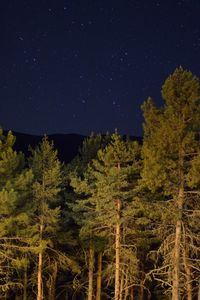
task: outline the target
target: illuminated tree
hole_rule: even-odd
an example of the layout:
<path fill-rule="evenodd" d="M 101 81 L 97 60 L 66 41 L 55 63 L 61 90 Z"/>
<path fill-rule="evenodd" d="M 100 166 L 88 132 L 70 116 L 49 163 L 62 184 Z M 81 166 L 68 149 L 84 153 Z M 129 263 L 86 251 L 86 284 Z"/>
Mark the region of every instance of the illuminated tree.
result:
<path fill-rule="evenodd" d="M 32 150 L 32 156 L 30 159 L 30 166 L 34 175 L 34 182 L 32 187 L 33 193 L 34 216 L 33 219 L 34 223 L 37 224 L 37 230 L 33 238 L 36 242 L 38 255 L 37 272 L 37 300 L 41 300 L 44 298 L 43 289 L 44 284 L 43 279 L 43 269 L 47 267 L 49 259 L 54 252 L 48 253 L 54 247 L 53 243 L 56 238 L 56 234 L 58 230 L 58 226 L 60 211 L 58 206 L 59 194 L 61 190 L 62 177 L 61 170 L 61 164 L 57 157 L 57 151 L 53 149 L 53 144 L 48 141 L 47 137 L 44 137 L 41 144 L 34 150 Z M 51 277 L 55 281 L 50 283 L 49 289 L 52 289 L 55 283 L 57 269 L 55 263 L 53 273 Z"/>
<path fill-rule="evenodd" d="M 26 253 L 29 246 L 28 235 L 29 231 L 27 227 L 29 223 L 28 209 L 30 209 L 29 202 L 30 190 L 30 186 L 32 182 L 32 172 L 24 169 L 24 158 L 22 154 L 15 151 L 13 149 L 15 138 L 11 132 L 8 132 L 7 136 L 4 136 L 1 128 L 0 131 L 0 206 L 1 208 L 0 217 L 0 292 L 1 298 L 5 297 L 5 298 L 9 297 L 9 292 L 12 290 L 24 290 L 23 299 L 26 300 L 27 282 L 27 273 L 28 261 Z"/>
<path fill-rule="evenodd" d="M 134 195 L 134 188 L 137 182 L 140 164 L 139 161 L 139 147 L 137 143 L 128 140 L 124 141 L 117 132 L 111 136 L 111 141 L 104 149 L 100 149 L 97 154 L 97 158 L 93 160 L 84 174 L 83 178 L 77 179 L 72 183 L 77 193 L 82 194 L 82 198 L 77 200 L 75 208 L 82 212 L 85 221 L 84 229 L 94 234 L 102 235 L 108 238 L 114 233 L 115 239 L 115 266 L 114 270 L 115 286 L 115 300 L 120 300 L 120 284 L 122 276 L 122 270 L 121 268 L 123 247 L 121 246 L 122 238 L 122 228 L 126 218 L 122 216 L 130 209 L 129 203 L 131 203 Z"/>
<path fill-rule="evenodd" d="M 184 70 L 180 67 L 171 75 L 166 80 L 162 88 L 162 94 L 165 104 L 163 108 L 158 109 L 150 98 L 143 104 L 145 122 L 144 127 L 144 142 L 143 146 L 144 168 L 142 174 L 143 180 L 150 190 L 162 192 L 165 202 L 163 205 L 163 227 L 165 231 L 161 234 L 166 237 L 160 249 L 163 255 L 163 263 L 161 267 L 157 269 L 157 273 L 162 274 L 163 283 L 170 288 L 172 295 L 172 300 L 180 300 L 182 296 L 186 294 L 188 300 L 193 300 L 193 288 L 199 275 L 199 270 L 195 261 L 194 257 L 198 251 L 196 235 L 198 228 L 192 228 L 191 217 L 194 213 L 197 202 L 196 196 L 192 197 L 193 192 L 191 187 L 199 185 L 195 183 L 195 169 L 198 169 L 199 145 L 200 116 L 199 95 L 199 80 L 190 72 Z M 167 209 L 171 213 L 165 213 Z"/>
<path fill-rule="evenodd" d="M 87 260 L 86 264 L 88 271 L 88 300 L 93 299 L 94 291 L 94 280 L 95 258 L 97 252 L 97 269 L 96 292 L 96 299 L 100 300 L 101 290 L 102 263 L 102 252 L 104 241 L 98 237 L 95 237 L 88 225 L 87 219 L 85 219 L 83 212 L 83 208 L 81 202 L 81 197 L 77 194 L 73 194 L 71 204 L 69 204 L 73 211 L 73 216 L 75 221 L 78 225 L 80 229 L 79 233 L 79 237 L 81 242 L 82 247 L 86 250 L 86 256 Z M 85 139 L 77 157 L 67 166 L 66 172 L 72 186 L 77 191 L 78 186 L 81 178 L 83 179 L 85 175 L 83 174 L 87 173 L 88 167 L 92 160 L 97 157 L 98 150 L 104 148 L 110 139 L 110 135 L 103 136 L 99 134 L 97 135 L 91 134 L 90 137 Z M 80 199 L 74 203 L 76 198 Z M 67 197 L 69 198 L 69 193 Z"/>

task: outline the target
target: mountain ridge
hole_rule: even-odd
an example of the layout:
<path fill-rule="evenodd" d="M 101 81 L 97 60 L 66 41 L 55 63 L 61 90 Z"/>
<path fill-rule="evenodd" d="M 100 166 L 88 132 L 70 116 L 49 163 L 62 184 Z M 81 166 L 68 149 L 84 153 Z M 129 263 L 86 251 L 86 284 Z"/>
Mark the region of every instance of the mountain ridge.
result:
<path fill-rule="evenodd" d="M 68 163 L 77 155 L 80 148 L 81 147 L 84 140 L 87 136 L 75 133 L 64 134 L 60 133 L 55 133 L 53 134 L 49 134 L 47 135 L 50 141 L 53 141 L 55 149 L 57 149 L 58 153 L 58 156 L 61 162 Z M 17 151 L 22 151 L 26 156 L 30 156 L 30 152 L 29 147 L 30 145 L 33 149 L 34 148 L 41 142 L 44 135 L 36 135 L 18 132 L 16 131 L 12 131 L 13 135 L 16 137 L 16 141 L 14 145 L 14 149 Z M 134 136 L 130 136 L 131 141 L 132 140 L 136 140 L 139 142 L 143 141 L 141 137 Z M 4 133 L 7 134 L 8 130 L 4 130 Z"/>

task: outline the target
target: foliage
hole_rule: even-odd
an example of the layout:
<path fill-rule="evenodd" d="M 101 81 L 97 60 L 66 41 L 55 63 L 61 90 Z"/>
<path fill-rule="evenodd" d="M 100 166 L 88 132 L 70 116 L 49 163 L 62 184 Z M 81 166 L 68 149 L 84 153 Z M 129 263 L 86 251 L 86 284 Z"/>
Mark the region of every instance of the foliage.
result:
<path fill-rule="evenodd" d="M 15 137 L 9 131 L 6 136 L 0 128 L 0 299 L 65 299 L 98 299 L 115 298 L 115 300 L 142 299 L 196 299 L 200 292 L 200 227 L 199 223 L 200 211 L 200 90 L 199 79 L 190 72 L 179 67 L 166 80 L 162 88 L 163 107 L 157 107 L 150 97 L 142 106 L 144 114 L 144 137 L 142 146 L 117 132 L 105 135 L 93 135 L 86 138 L 76 157 L 66 166 L 61 164 L 52 142 L 45 136 L 42 141 L 35 149 L 31 149 L 31 157 L 27 158 L 21 153 L 14 150 Z"/>

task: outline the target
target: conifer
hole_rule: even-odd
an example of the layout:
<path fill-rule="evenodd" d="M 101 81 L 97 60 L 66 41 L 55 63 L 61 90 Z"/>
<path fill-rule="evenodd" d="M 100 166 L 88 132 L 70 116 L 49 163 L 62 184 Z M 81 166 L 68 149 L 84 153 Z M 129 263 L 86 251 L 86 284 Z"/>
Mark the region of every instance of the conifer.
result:
<path fill-rule="evenodd" d="M 27 208 L 29 207 L 30 186 L 33 178 L 31 171 L 24 168 L 24 158 L 22 153 L 17 153 L 13 148 L 15 142 L 15 138 L 11 131 L 5 136 L 2 129 L 0 129 L 0 206 L 1 208 L 0 217 L 0 292 L 1 298 L 5 297 L 9 297 L 11 291 L 24 290 L 25 294 L 27 287 L 23 278 L 28 262 L 25 256 L 28 246 L 29 246 L 27 232 L 27 226 L 29 223 L 29 217 Z"/>
<path fill-rule="evenodd" d="M 111 141 L 104 149 L 100 149 L 97 154 L 97 158 L 92 161 L 84 175 L 83 179 L 80 178 L 72 183 L 76 191 L 77 192 L 83 195 L 81 199 L 77 200 L 77 204 L 73 208 L 83 212 L 82 213 L 84 217 L 84 230 L 95 233 L 108 238 L 113 232 L 115 237 L 115 266 L 114 270 L 115 286 L 115 299 L 119 300 L 120 294 L 120 280 L 122 272 L 121 268 L 122 250 L 121 244 L 122 240 L 122 227 L 125 219 L 123 215 L 128 209 L 129 204 L 132 200 L 136 183 L 138 178 L 140 164 L 139 159 L 139 146 L 136 142 L 132 142 L 128 140 L 124 141 L 120 135 L 116 132 L 111 137 Z"/>
<path fill-rule="evenodd" d="M 189 185 L 194 185 L 195 177 L 193 172 L 198 159 L 199 147 L 199 140 L 198 135 L 200 128 L 199 124 L 200 114 L 199 97 L 200 87 L 198 78 L 188 71 L 181 67 L 176 69 L 174 73 L 167 78 L 162 88 L 162 95 L 165 102 L 163 107 L 157 108 L 151 99 L 148 99 L 143 106 L 145 122 L 144 127 L 144 141 L 143 148 L 144 168 L 142 174 L 143 180 L 148 187 L 153 192 L 158 191 L 162 193 L 163 199 L 167 203 L 163 205 L 163 222 L 165 222 L 165 231 L 161 234 L 166 237 L 160 249 L 163 255 L 163 265 L 159 269 L 162 276 L 163 283 L 165 287 L 171 287 L 172 300 L 180 300 L 183 295 L 187 295 L 188 300 L 193 299 L 193 294 L 194 282 L 192 273 L 196 267 L 192 260 L 192 256 L 193 250 L 191 246 L 194 242 L 188 220 L 188 209 L 194 210 L 191 189 Z M 171 213 L 166 215 L 168 220 L 164 221 L 166 212 L 165 208 Z"/>
<path fill-rule="evenodd" d="M 53 147 L 53 143 L 48 141 L 46 135 L 39 146 L 32 150 L 32 155 L 30 159 L 30 166 L 34 175 L 34 180 L 32 188 L 34 211 L 33 222 L 38 225 L 32 240 L 35 240 L 36 253 L 38 253 L 37 274 L 37 300 L 41 300 L 44 299 L 44 269 L 48 269 L 46 263 L 47 261 L 51 261 L 51 257 L 54 252 L 48 253 L 51 249 L 54 249 L 54 243 L 56 239 L 56 234 L 58 230 L 58 226 L 60 211 L 60 209 L 58 205 L 59 195 L 61 188 L 62 179 L 61 164 L 57 157 L 57 151 Z M 54 282 L 49 283 L 50 284 L 49 289 L 55 284 L 56 274 L 51 274 L 51 278 L 54 278 Z M 57 271 L 55 266 L 53 272 Z M 48 278 L 45 280 L 48 282 Z"/>

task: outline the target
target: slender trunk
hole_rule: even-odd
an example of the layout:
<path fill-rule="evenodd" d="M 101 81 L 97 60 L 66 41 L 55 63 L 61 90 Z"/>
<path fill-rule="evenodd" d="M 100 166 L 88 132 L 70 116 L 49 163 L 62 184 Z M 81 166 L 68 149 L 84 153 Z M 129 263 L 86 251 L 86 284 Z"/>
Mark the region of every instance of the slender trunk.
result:
<path fill-rule="evenodd" d="M 120 235 L 121 231 L 120 224 L 120 211 L 121 205 L 120 200 L 117 200 L 117 220 L 115 236 L 115 298 L 113 299 L 118 300 L 119 300 L 120 292 Z"/>
<path fill-rule="evenodd" d="M 175 236 L 175 240 L 173 266 L 173 273 L 172 292 L 172 300 L 180 300 L 180 278 L 181 250 L 181 246 L 182 226 L 182 213 L 184 202 L 184 151 L 182 145 L 180 145 L 179 152 L 179 190 L 177 199 L 175 203 L 175 205 L 178 210 L 178 215 L 176 223 Z"/>
<path fill-rule="evenodd" d="M 145 280 L 144 275 L 144 273 L 142 272 L 140 280 L 139 292 L 139 296 L 138 299 L 141 300 L 146 299 L 145 295 L 144 284 L 144 278 Z M 144 268 L 145 268 L 143 263 L 141 261 L 141 269 L 144 270 Z"/>
<path fill-rule="evenodd" d="M 123 300 L 124 288 L 124 270 L 125 272 L 124 267 L 123 265 L 121 272 L 122 276 L 121 274 L 120 285 L 120 291 L 119 300 Z"/>
<path fill-rule="evenodd" d="M 180 298 L 179 286 L 180 280 L 180 251 L 181 233 L 181 220 L 178 220 L 176 224 L 175 242 L 174 261 L 173 260 L 174 266 L 173 282 L 172 293 L 172 300 L 179 300 Z"/>
<path fill-rule="evenodd" d="M 116 226 L 115 241 L 115 277 L 115 300 L 119 300 L 120 290 L 120 235 L 121 231 L 120 224 L 120 216 L 121 204 L 120 200 L 117 200 L 117 222 Z"/>
<path fill-rule="evenodd" d="M 42 261 L 43 257 L 42 255 L 42 251 L 40 251 L 38 258 L 38 291 L 37 300 L 42 300 Z"/>
<path fill-rule="evenodd" d="M 186 284 L 187 296 L 187 300 L 192 300 L 192 282 L 191 278 L 192 276 L 188 258 L 189 258 L 189 251 L 188 246 L 189 242 L 187 237 L 186 234 L 184 224 L 182 227 L 184 243 L 183 252 L 183 256 L 184 266 L 186 277 Z"/>
<path fill-rule="evenodd" d="M 89 254 L 89 270 L 88 275 L 89 279 L 88 288 L 88 300 L 92 300 L 93 298 L 93 285 L 94 269 L 94 249 L 93 245 L 90 245 Z"/>
<path fill-rule="evenodd" d="M 187 300 L 192 300 L 192 291 L 191 276 L 191 270 L 187 262 L 187 258 L 186 260 L 185 270 L 186 272 L 186 276 L 187 284 L 186 282 L 187 294 Z"/>
<path fill-rule="evenodd" d="M 120 296 L 119 300 L 125 300 L 127 296 L 128 291 L 127 284 L 127 279 L 128 265 L 126 257 L 123 256 L 122 260 L 121 258 L 121 264 L 123 259 L 123 265 L 122 265 L 120 273 L 121 273 L 120 286 Z M 126 229 L 125 225 L 123 225 L 123 229 L 121 229 L 121 240 L 123 240 L 123 243 L 125 246 L 126 242 Z"/>
<path fill-rule="evenodd" d="M 56 298 L 56 289 L 55 291 L 56 283 L 57 274 L 58 268 L 57 263 L 56 261 L 53 265 L 52 275 L 50 284 L 49 293 L 49 300 L 55 300 Z"/>
<path fill-rule="evenodd" d="M 43 299 L 42 282 L 42 270 L 43 256 L 42 249 L 41 249 L 40 250 L 38 257 L 38 289 L 37 300 L 41 300 Z M 42 248 L 41 247 L 42 245 L 41 246 L 43 231 L 43 222 L 41 219 L 40 230 L 40 242 L 39 244 L 40 248 Z"/>
<path fill-rule="evenodd" d="M 120 219 L 121 207 L 121 203 L 120 199 L 117 199 L 116 204 L 116 214 L 117 212 L 116 219 L 116 223 L 115 242 L 115 295 L 114 299 L 117 300 L 119 300 L 120 292 L 120 252 L 121 234 Z M 120 163 L 118 163 L 118 170 L 120 170 Z"/>
<path fill-rule="evenodd" d="M 144 292 L 143 281 L 141 286 L 140 284 L 139 291 L 139 300 L 143 300 L 144 298 Z"/>
<path fill-rule="evenodd" d="M 134 289 L 135 288 L 131 287 L 130 292 L 130 300 L 134 300 Z"/>
<path fill-rule="evenodd" d="M 173 273 L 172 292 L 172 300 L 180 300 L 180 266 L 181 246 L 182 226 L 182 213 L 184 197 L 184 193 L 183 182 L 181 182 L 181 188 L 180 186 L 177 202 L 178 214 L 179 214 L 178 218 L 176 222 L 175 241 L 174 251 L 173 268 Z"/>
<path fill-rule="evenodd" d="M 99 252 L 98 255 L 97 270 L 97 280 L 96 295 L 96 300 L 101 300 L 101 289 L 102 273 L 102 252 Z"/>

